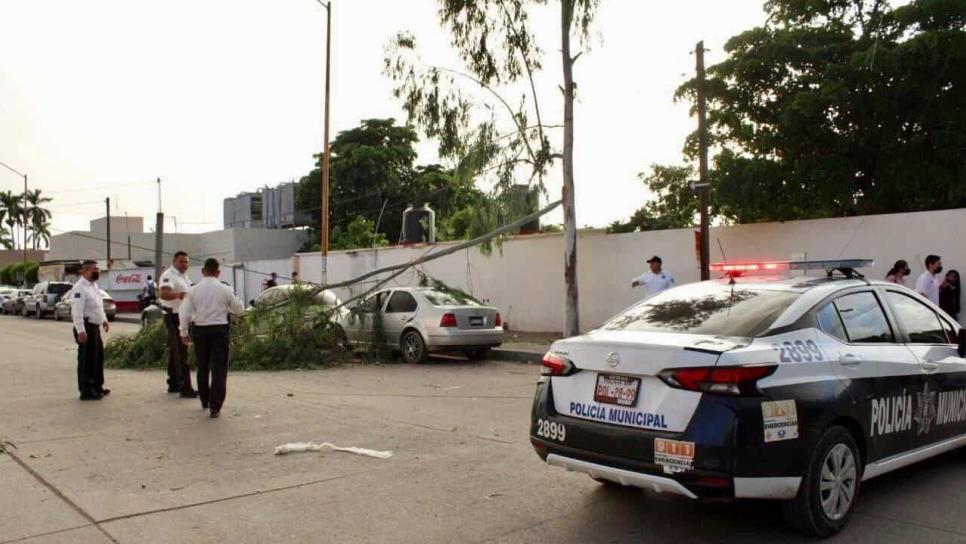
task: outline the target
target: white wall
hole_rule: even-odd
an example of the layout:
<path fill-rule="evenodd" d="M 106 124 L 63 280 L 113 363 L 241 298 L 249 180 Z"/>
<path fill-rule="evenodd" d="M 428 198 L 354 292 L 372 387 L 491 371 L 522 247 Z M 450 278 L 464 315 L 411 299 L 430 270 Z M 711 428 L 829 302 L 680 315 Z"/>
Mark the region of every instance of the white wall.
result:
<path fill-rule="evenodd" d="M 877 265 L 864 271 L 870 278 L 882 278 L 896 259 L 907 259 L 913 271 L 911 282 L 922 272 L 924 257 L 932 252 L 943 256 L 945 268 L 966 273 L 966 245 L 960 240 L 966 224 L 966 209 L 942 211 L 716 227 L 711 232 L 711 261 L 722 261 L 719 240 L 729 261 L 752 260 L 789 260 L 804 253 L 810 259 L 845 257 L 874 257 Z M 561 234 L 523 236 L 507 241 L 488 258 L 475 249 L 459 252 L 424 265 L 428 273 L 452 286 L 461 288 L 498 307 L 512 329 L 536 331 L 561 331 L 564 322 L 563 239 Z M 582 330 L 590 330 L 643 296 L 643 291 L 629 288 L 631 279 L 645 270 L 644 260 L 655 254 L 663 257 L 665 268 L 676 276 L 678 283 L 698 281 L 699 271 L 693 229 L 671 230 L 609 235 L 601 231 L 582 231 L 578 239 L 578 273 Z M 437 251 L 451 244 L 432 246 L 329 253 L 328 282 L 336 282 L 352 278 L 375 268 L 409 261 L 429 251 Z M 319 253 L 297 254 L 295 265 L 304 281 L 320 282 Z M 388 285 L 414 285 L 418 280 L 414 272 L 407 272 Z M 282 260 L 260 266 L 282 272 Z M 351 294 L 345 289 L 338 294 L 344 298 Z"/>

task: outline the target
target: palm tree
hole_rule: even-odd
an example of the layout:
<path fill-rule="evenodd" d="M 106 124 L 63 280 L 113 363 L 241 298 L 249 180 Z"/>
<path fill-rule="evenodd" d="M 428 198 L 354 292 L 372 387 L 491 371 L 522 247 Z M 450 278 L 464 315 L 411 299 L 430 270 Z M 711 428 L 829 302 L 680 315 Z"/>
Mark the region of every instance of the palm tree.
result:
<path fill-rule="evenodd" d="M 16 249 L 16 238 L 12 236 L 14 227 L 22 225 L 23 223 L 21 200 L 20 195 L 16 195 L 9 190 L 0 192 L 0 209 L 4 210 L 5 218 L 3 221 L 7 226 L 12 239 L 11 249 Z"/>
<path fill-rule="evenodd" d="M 27 192 L 28 212 L 30 227 L 33 231 L 33 249 L 39 249 L 39 243 L 42 239 L 45 244 L 49 244 L 50 234 L 49 228 L 52 215 L 50 211 L 41 205 L 51 202 L 52 198 L 41 196 L 41 189 L 36 189 Z"/>
<path fill-rule="evenodd" d="M 11 233 L 9 229 L 3 225 L 3 221 L 5 217 L 6 213 L 6 208 L 0 208 L 0 248 L 7 249 L 13 249 Z"/>

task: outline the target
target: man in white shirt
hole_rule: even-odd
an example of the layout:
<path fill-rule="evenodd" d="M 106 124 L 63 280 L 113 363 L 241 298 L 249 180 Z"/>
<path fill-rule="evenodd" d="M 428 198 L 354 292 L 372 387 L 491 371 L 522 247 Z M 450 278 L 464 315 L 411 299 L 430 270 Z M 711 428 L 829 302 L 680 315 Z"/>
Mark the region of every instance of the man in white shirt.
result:
<path fill-rule="evenodd" d="M 643 274 L 632 281 L 631 286 L 634 288 L 644 285 L 647 297 L 653 296 L 669 288 L 674 286 L 675 281 L 672 275 L 662 270 L 662 259 L 656 255 L 646 261 L 650 267 L 650 271 Z"/>
<path fill-rule="evenodd" d="M 920 275 L 916 283 L 915 291 L 937 305 L 939 304 L 939 292 L 942 281 L 941 273 L 943 269 L 941 257 L 936 255 L 928 255 L 925 260 L 925 266 L 926 270 Z"/>
<path fill-rule="evenodd" d="M 168 393 L 180 393 L 181 398 L 197 398 L 197 392 L 192 388 L 190 372 L 187 362 L 187 348 L 182 344 L 179 334 L 179 312 L 183 300 L 187 295 L 190 288 L 190 280 L 186 274 L 189 267 L 189 258 L 186 252 L 179 251 L 174 254 L 171 266 L 160 277 L 160 305 L 164 313 L 164 320 L 168 333 L 169 360 L 168 369 Z"/>
<path fill-rule="evenodd" d="M 218 281 L 220 272 L 219 261 L 210 257 L 205 262 L 202 272 L 204 278 L 192 288 L 180 307 L 180 337 L 186 347 L 193 337 L 197 362 L 197 377 L 198 391 L 203 409 L 210 409 L 210 418 L 218 418 L 226 395 L 226 386 L 229 357 L 229 314 L 239 315 L 244 312 L 244 305 L 235 295 L 230 287 Z M 189 324 L 194 326 L 189 339 Z M 209 388 L 209 371 L 211 375 L 211 384 Z"/>
<path fill-rule="evenodd" d="M 96 261 L 86 260 L 82 263 L 81 276 L 70 292 L 71 314 L 75 339 L 78 345 L 77 365 L 78 386 L 81 400 L 99 400 L 111 392 L 103 387 L 104 381 L 103 369 L 104 351 L 100 328 L 108 333 L 109 325 L 103 307 L 103 302 L 96 282 L 99 278 L 99 272 Z"/>

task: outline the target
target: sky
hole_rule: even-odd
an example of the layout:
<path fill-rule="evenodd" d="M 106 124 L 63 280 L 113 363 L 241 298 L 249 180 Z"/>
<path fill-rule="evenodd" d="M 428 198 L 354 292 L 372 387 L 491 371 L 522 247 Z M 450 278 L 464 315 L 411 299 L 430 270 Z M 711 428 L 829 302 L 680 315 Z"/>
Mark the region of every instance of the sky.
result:
<path fill-rule="evenodd" d="M 313 154 L 321 152 L 325 11 L 315 0 L 0 0 L 0 161 L 28 174 L 29 184 L 52 197 L 53 233 L 86 228 L 90 219 L 104 215 L 104 198 L 112 199 L 112 214 L 146 217 L 153 224 L 160 179 L 167 231 L 196 232 L 221 229 L 223 197 L 303 177 L 314 165 Z M 654 163 L 680 162 L 684 138 L 696 126 L 686 103 L 673 103 L 673 91 L 694 73 L 694 43 L 704 39 L 708 65 L 723 59 L 726 39 L 764 22 L 761 0 L 601 0 L 590 48 L 574 67 L 579 97 L 575 110 L 575 170 L 577 222 L 581 226 L 601 226 L 628 217 L 649 198 L 637 175 Z M 400 30 L 412 31 L 427 63 L 459 69 L 447 32 L 438 23 L 435 0 L 333 0 L 331 134 L 357 126 L 361 119 L 393 117 L 404 123 L 405 114 L 392 94 L 393 83 L 382 73 L 386 43 Z M 561 123 L 559 7 L 552 3 L 533 12 L 533 28 L 546 57 L 536 85 L 546 124 Z M 0 190 L 22 191 L 22 179 L 0 168 Z M 419 143 L 419 163 L 437 162 L 434 142 Z M 559 162 L 547 179 L 548 194 L 555 199 L 560 193 Z"/>

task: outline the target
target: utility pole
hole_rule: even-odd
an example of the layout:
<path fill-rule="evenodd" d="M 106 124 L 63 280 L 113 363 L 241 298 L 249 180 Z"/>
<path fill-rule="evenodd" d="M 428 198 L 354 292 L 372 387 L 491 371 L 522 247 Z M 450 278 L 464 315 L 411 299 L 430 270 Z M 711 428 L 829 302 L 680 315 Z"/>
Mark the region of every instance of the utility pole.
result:
<path fill-rule="evenodd" d="M 702 40 L 697 43 L 695 52 L 696 56 L 697 82 L 696 92 L 697 96 L 698 124 L 699 150 L 700 225 L 700 249 L 701 281 L 710 280 L 709 219 L 709 209 L 708 154 L 708 139 L 706 113 L 705 80 L 704 45 Z"/>
<path fill-rule="evenodd" d="M 130 228 L 128 214 L 125 210 L 125 222 L 127 234 L 127 257 L 128 261 L 132 261 Z"/>
<path fill-rule="evenodd" d="M 160 211 L 156 214 L 155 241 L 155 272 L 154 281 L 160 282 L 161 268 L 161 262 L 163 250 L 163 231 L 164 215 Z"/>
<path fill-rule="evenodd" d="M 22 254 L 24 268 L 26 267 L 27 259 L 27 233 L 29 228 L 28 213 L 28 179 L 26 174 L 23 175 L 24 181 L 24 201 L 23 220 L 24 224 L 23 241 L 23 256 Z"/>
<path fill-rule="evenodd" d="M 330 153 L 329 145 L 330 107 L 330 61 L 331 39 L 331 0 L 327 2 L 317 0 L 326 10 L 326 36 L 325 69 L 324 118 L 324 131 L 321 200 L 321 225 L 320 258 L 321 283 L 324 287 L 327 283 L 327 261 L 329 246 L 329 175 Z"/>
<path fill-rule="evenodd" d="M 105 200 L 106 210 L 106 250 L 107 268 L 110 269 L 112 260 L 111 255 L 111 224 L 110 203 L 110 199 L 108 196 Z"/>

